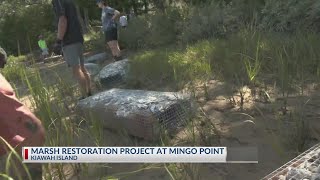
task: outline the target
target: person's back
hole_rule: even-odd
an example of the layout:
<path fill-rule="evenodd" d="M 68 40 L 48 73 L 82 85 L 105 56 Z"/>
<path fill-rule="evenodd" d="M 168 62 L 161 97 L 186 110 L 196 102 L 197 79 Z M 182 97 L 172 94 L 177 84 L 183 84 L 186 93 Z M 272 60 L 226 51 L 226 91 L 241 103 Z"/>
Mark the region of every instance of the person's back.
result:
<path fill-rule="evenodd" d="M 120 24 L 122 27 L 126 27 L 128 23 L 127 22 L 127 16 L 123 15 L 124 16 L 121 16 L 119 20 Z"/>
<path fill-rule="evenodd" d="M 114 15 L 115 9 L 114 9 L 110 7 L 104 7 L 102 10 L 102 17 L 101 17 L 103 29 L 105 31 L 109 31 L 117 26 L 115 22 L 112 18 Z"/>
<path fill-rule="evenodd" d="M 66 32 L 63 39 L 63 46 L 68 45 L 76 43 L 83 43 L 84 41 L 80 23 L 78 18 L 77 11 L 77 10 L 73 1 L 74 0 L 52 0 L 52 5 L 53 5 L 57 20 L 58 22 L 59 17 L 63 15 L 66 17 L 67 21 L 67 27 Z"/>
<path fill-rule="evenodd" d="M 46 40 L 40 39 L 38 42 L 39 47 L 43 50 L 46 49 L 47 49 L 47 45 L 45 41 Z"/>

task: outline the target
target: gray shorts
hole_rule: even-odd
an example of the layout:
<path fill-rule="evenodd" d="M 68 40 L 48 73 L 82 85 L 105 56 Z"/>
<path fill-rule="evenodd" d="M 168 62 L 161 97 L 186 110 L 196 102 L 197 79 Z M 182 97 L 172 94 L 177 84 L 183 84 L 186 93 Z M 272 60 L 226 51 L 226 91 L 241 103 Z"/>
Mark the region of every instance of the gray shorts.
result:
<path fill-rule="evenodd" d="M 42 49 L 42 55 L 45 55 L 43 56 L 48 55 L 49 55 L 48 49 L 46 48 L 47 49 Z"/>
<path fill-rule="evenodd" d="M 83 50 L 84 48 L 82 43 L 76 43 L 74 44 L 68 45 L 63 47 L 63 55 L 64 59 L 68 65 L 69 67 L 73 67 L 82 64 L 84 64 Z"/>

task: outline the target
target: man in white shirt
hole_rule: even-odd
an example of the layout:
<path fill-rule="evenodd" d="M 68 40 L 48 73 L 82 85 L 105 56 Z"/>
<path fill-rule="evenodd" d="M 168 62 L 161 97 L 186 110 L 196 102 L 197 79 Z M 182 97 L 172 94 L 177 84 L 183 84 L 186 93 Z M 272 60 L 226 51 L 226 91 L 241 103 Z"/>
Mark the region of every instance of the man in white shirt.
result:
<path fill-rule="evenodd" d="M 119 22 L 122 28 L 126 28 L 128 24 L 127 20 L 127 16 L 125 15 L 124 15 L 120 17 Z"/>

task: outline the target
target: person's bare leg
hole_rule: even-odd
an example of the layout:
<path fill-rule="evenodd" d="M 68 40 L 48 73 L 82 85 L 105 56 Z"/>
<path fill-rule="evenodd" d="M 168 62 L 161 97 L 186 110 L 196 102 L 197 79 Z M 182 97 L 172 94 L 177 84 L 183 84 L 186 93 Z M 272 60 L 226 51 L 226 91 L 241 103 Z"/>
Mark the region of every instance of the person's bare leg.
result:
<path fill-rule="evenodd" d="M 110 41 L 110 45 L 113 50 L 113 56 L 116 57 L 117 57 L 117 51 L 116 50 L 114 41 Z"/>
<path fill-rule="evenodd" d="M 91 79 L 90 74 L 87 70 L 84 64 L 85 62 L 83 54 L 83 51 L 80 56 L 80 66 L 82 73 L 83 73 L 86 80 L 86 90 L 87 96 L 91 96 L 92 95 L 91 86 Z"/>
<path fill-rule="evenodd" d="M 114 45 L 112 41 L 110 41 L 109 43 L 108 41 L 108 46 L 110 49 L 112 53 L 113 59 L 113 61 L 117 61 L 117 58 L 116 51 L 114 47 Z"/>
<path fill-rule="evenodd" d="M 120 57 L 121 56 L 121 52 L 118 41 L 116 41 L 118 40 L 114 41 L 114 45 L 117 57 Z"/>
<path fill-rule="evenodd" d="M 112 42 L 112 46 L 114 53 L 114 55 L 115 57 L 119 57 L 119 53 L 118 53 L 116 45 L 114 41 Z"/>
<path fill-rule="evenodd" d="M 115 57 L 116 54 L 115 53 L 113 46 L 112 41 L 108 42 L 107 44 L 111 51 L 113 57 Z"/>
<path fill-rule="evenodd" d="M 82 96 L 86 96 L 87 90 L 87 81 L 84 74 L 81 69 L 80 65 L 77 65 L 73 67 L 73 74 L 76 79 L 77 79 L 80 86 Z"/>
<path fill-rule="evenodd" d="M 120 49 L 118 43 L 118 42 L 119 41 L 115 40 L 110 42 L 110 46 L 112 47 L 113 51 L 113 55 L 116 61 L 122 60 L 121 55 Z"/>
<path fill-rule="evenodd" d="M 81 63 L 80 68 L 81 66 L 81 70 L 84 75 L 86 82 L 86 91 L 87 95 L 91 95 L 92 91 L 91 93 L 91 80 L 89 72 L 87 71 L 83 63 L 82 65 Z"/>

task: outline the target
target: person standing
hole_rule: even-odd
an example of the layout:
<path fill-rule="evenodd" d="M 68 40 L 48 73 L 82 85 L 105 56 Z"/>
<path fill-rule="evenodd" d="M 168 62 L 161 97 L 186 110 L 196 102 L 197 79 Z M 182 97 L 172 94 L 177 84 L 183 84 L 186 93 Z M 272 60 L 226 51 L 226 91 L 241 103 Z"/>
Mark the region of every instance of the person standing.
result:
<path fill-rule="evenodd" d="M 135 16 L 134 10 L 132 9 L 131 9 L 129 14 L 128 17 L 129 21 L 133 19 Z"/>
<path fill-rule="evenodd" d="M 108 6 L 108 4 L 106 0 L 96 0 L 98 7 L 102 9 L 102 13 L 101 18 L 102 22 L 102 26 L 105 36 L 105 40 L 107 44 L 111 50 L 113 56 L 115 61 L 123 60 L 122 59 L 120 48 L 118 42 L 118 30 L 116 20 L 120 16 L 120 12 Z"/>
<path fill-rule="evenodd" d="M 126 28 L 128 24 L 127 20 L 127 16 L 125 14 L 121 16 L 119 20 L 119 22 L 122 28 L 125 29 Z"/>
<path fill-rule="evenodd" d="M 84 65 L 84 58 L 83 54 L 84 48 L 84 40 L 79 19 L 78 21 L 77 11 L 73 0 L 52 0 L 53 9 L 57 19 L 58 23 L 58 31 L 56 43 L 54 45 L 54 50 L 53 50 L 55 54 L 63 54 L 64 59 L 70 68 L 72 67 L 74 77 L 77 79 L 81 89 L 82 96 L 80 100 L 92 95 L 91 90 L 91 82 L 90 75 Z"/>
<path fill-rule="evenodd" d="M 7 143 L 14 148 L 18 155 L 22 155 L 22 147 L 29 146 L 29 147 L 38 146 L 43 146 L 45 142 L 45 131 L 40 120 L 24 105 L 17 99 L 13 90 L 13 89 L 6 79 L 0 74 L 0 174 L 7 174 L 4 171 L 9 152 L 10 152 L 9 147 L 5 144 Z M 11 161 L 17 168 L 20 172 L 14 172 L 13 169 L 15 168 L 10 169 L 9 176 L 15 177 L 19 173 L 23 179 L 29 179 L 24 171 L 20 160 L 15 157 L 11 157 Z M 37 180 L 42 180 L 42 168 L 41 164 L 32 164 L 27 166 L 32 179 Z M 0 47 L 0 68 L 5 68 L 7 56 L 5 51 Z"/>
<path fill-rule="evenodd" d="M 42 52 L 42 59 L 44 62 L 44 59 L 48 57 L 49 54 L 47 45 L 45 40 L 44 40 L 42 35 L 40 35 L 39 38 L 38 45 L 40 48 Z"/>

